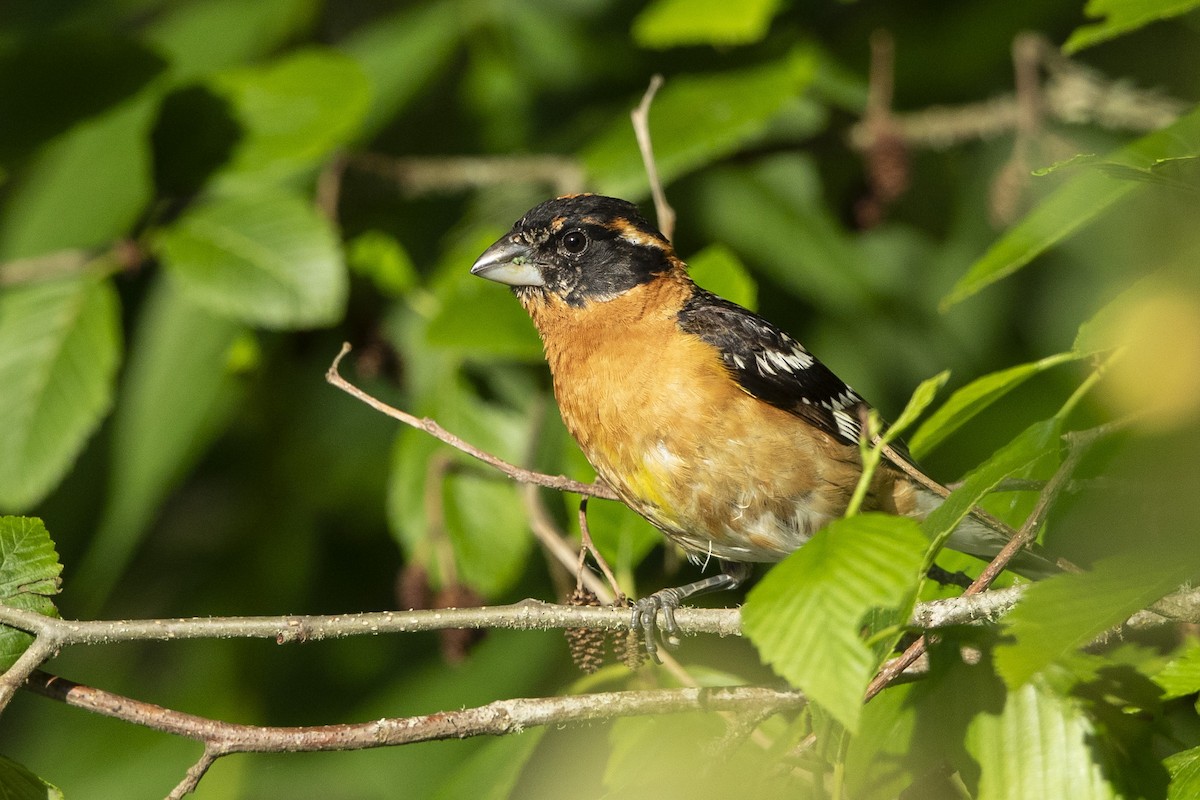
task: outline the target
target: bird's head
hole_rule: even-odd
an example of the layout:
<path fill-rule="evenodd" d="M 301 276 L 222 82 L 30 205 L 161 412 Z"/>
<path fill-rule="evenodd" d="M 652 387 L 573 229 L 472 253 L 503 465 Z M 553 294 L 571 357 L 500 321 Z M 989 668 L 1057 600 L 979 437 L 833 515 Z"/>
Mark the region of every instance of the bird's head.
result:
<path fill-rule="evenodd" d="M 665 272 L 683 268 L 666 238 L 640 214 L 636 206 L 624 200 L 593 194 L 579 194 L 554 198 L 531 209 L 502 237 L 480 256 L 471 269 L 472 274 L 511 286 L 525 305 L 555 296 L 573 307 L 611 300 Z"/>

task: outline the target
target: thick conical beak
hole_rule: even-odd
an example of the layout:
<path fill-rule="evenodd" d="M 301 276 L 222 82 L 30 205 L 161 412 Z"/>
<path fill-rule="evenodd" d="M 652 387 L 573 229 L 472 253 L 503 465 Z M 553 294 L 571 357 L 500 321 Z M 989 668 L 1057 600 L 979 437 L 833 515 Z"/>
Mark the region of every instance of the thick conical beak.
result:
<path fill-rule="evenodd" d="M 545 281 L 538 266 L 532 259 L 532 252 L 526 244 L 515 243 L 506 237 L 496 242 L 481 255 L 471 268 L 471 274 L 511 286 L 545 286 Z"/>

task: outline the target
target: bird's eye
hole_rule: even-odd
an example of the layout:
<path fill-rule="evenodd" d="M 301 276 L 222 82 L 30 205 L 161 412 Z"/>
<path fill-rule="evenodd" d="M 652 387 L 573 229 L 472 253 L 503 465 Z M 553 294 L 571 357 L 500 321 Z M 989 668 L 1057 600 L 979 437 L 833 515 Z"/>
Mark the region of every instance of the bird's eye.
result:
<path fill-rule="evenodd" d="M 586 234 L 578 230 L 567 233 L 562 239 L 561 246 L 564 251 L 572 255 L 579 255 L 587 248 L 589 240 Z"/>

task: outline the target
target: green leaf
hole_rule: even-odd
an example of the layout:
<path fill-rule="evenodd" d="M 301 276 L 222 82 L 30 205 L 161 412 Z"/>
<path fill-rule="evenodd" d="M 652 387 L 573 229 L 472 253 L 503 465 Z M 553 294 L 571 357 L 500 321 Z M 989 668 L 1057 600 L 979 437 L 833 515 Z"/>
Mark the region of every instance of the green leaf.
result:
<path fill-rule="evenodd" d="M 23 509 L 35 504 L 57 485 L 111 405 L 114 379 L 120 358 L 121 338 L 118 297 L 110 282 L 79 274 L 67 278 L 27 283 L 0 289 L 0 387 L 0 480 L 0 508 Z"/>
<path fill-rule="evenodd" d="M 397 436 L 388 488 L 387 508 L 389 528 L 410 558 L 426 567 L 435 585 L 443 585 L 453 568 L 460 580 L 490 598 L 509 588 L 524 570 L 531 539 L 516 484 L 474 459 L 453 450 L 422 431 L 404 427 Z M 411 357 L 407 364 L 412 393 L 404 406 L 414 413 L 429 413 L 444 427 L 477 447 L 517 464 L 529 457 L 531 414 L 480 399 L 462 373 L 460 358 L 423 345 L 424 319 L 410 314 L 396 344 Z M 440 563 L 448 555 L 455 559 L 452 565 Z"/>
<path fill-rule="evenodd" d="M 681 76 L 668 79 L 650 107 L 649 122 L 660 177 L 665 185 L 685 174 L 732 153 L 767 133 L 770 123 L 789 100 L 804 92 L 815 72 L 814 57 L 800 50 L 795 55 L 765 66 L 702 76 Z M 642 197 L 648 190 L 648 182 L 628 115 L 622 114 L 584 149 L 582 158 L 598 192 L 623 197 Z"/>
<path fill-rule="evenodd" d="M 401 297 L 420 281 L 416 269 L 408 253 L 396 238 L 382 231 L 372 229 L 360 234 L 348 243 L 346 249 L 348 265 L 351 271 L 370 280 L 381 293 L 392 297 Z"/>
<path fill-rule="evenodd" d="M 698 285 L 724 298 L 751 310 L 757 308 L 757 285 L 745 266 L 735 253 L 725 245 L 716 244 L 708 246 L 688 259 L 689 273 Z"/>
<path fill-rule="evenodd" d="M 1200 692 L 1200 643 L 1193 640 L 1183 654 L 1173 659 L 1152 677 L 1154 681 L 1166 691 L 1163 699 L 1172 699 Z"/>
<path fill-rule="evenodd" d="M 1086 16 L 1096 19 L 1106 17 L 1103 21 L 1078 28 L 1072 33 L 1063 47 L 1064 52 L 1069 54 L 1127 33 L 1156 21 L 1166 19 L 1186 13 L 1200 5 L 1199 0 L 1089 0 L 1084 10 Z"/>
<path fill-rule="evenodd" d="M 1161 274 L 1151 274 L 1132 283 L 1101 308 L 1079 327 L 1072 349 L 1083 356 L 1109 351 L 1130 344 L 1128 328 L 1130 317 L 1136 310 L 1177 291 L 1169 282 L 1164 281 Z"/>
<path fill-rule="evenodd" d="M 268 53 L 311 25 L 320 7 L 318 0 L 278 0 L 248 4 L 240 0 L 194 0 L 188 3 L 170 4 L 163 7 L 163 13 L 147 26 L 143 38 L 170 59 L 172 78 L 181 84 L 201 74 L 250 60 Z"/>
<path fill-rule="evenodd" d="M 404 10 L 394 15 L 374 22 L 355 32 L 340 45 L 341 49 L 356 60 L 368 78 L 373 89 L 370 108 L 363 125 L 366 134 L 375 133 L 399 112 L 436 76 L 441 73 L 458 47 L 464 29 L 461 5 L 455 0 L 449 0 Z"/>
<path fill-rule="evenodd" d="M 949 370 L 945 370 L 940 373 L 922 382 L 913 393 L 905 407 L 897 419 L 888 429 L 884 436 L 885 441 L 891 441 L 914 423 L 933 401 L 936 395 L 949 379 L 950 374 Z"/>
<path fill-rule="evenodd" d="M 104 245 L 130 231 L 152 196 L 151 158 L 148 137 L 156 106 L 153 92 L 146 91 L 99 116 L 82 122 L 45 146 L 6 200 L 0 220 L 0 260 L 28 257 L 66 248 L 91 248 Z"/>
<path fill-rule="evenodd" d="M 921 576 L 929 543 L 914 520 L 869 513 L 837 521 L 816 533 L 805 545 L 778 565 L 750 592 L 742 612 L 744 630 L 767 663 L 852 732 L 857 731 L 864 691 L 881 659 L 861 638 L 860 629 L 869 613 L 880 608 L 907 614 Z"/>
<path fill-rule="evenodd" d="M 79 570 L 74 595 L 83 607 L 95 611 L 119 578 L 166 495 L 202 453 L 225 424 L 234 406 L 236 384 L 229 360 L 246 328 L 231 319 L 213 314 L 194 303 L 166 278 L 158 280 L 149 294 L 135 332 L 113 424 L 109 492 L 97 530 Z"/>
<path fill-rule="evenodd" d="M 1164 763 L 1171 775 L 1171 781 L 1168 789 L 1167 800 L 1193 800 L 1200 796 L 1200 747 L 1190 749 L 1176 753 L 1165 759 Z"/>
<path fill-rule="evenodd" d="M 1195 576 L 1197 566 L 1195 558 L 1181 558 L 1173 547 L 1155 547 L 1151 544 L 1132 552 L 1102 560 L 1086 573 L 1061 575 L 1036 583 L 1028 588 L 1021 602 L 1004 619 L 1005 630 L 1013 639 L 996 646 L 996 669 L 1010 687 L 1020 686 L 1065 654 L 1091 641 L 1105 631 L 1174 590 L 1183 582 Z"/>
<path fill-rule="evenodd" d="M 966 475 L 959 486 L 922 521 L 922 527 L 928 537 L 936 542 L 942 542 L 955 531 L 959 524 L 974 507 L 1003 480 L 1026 469 L 1051 453 L 1057 454 L 1060 430 L 1060 422 L 1054 418 L 1032 425 L 992 455 L 989 459 Z M 982 552 L 976 553 L 958 543 L 951 542 L 952 547 L 978 556 L 991 558 L 995 553 Z M 1019 556 L 1012 564 L 1019 565 Z"/>
<path fill-rule="evenodd" d="M 497 597 L 513 585 L 525 570 L 533 541 L 528 532 L 528 520 L 518 494 L 520 486 L 504 477 L 492 474 L 482 475 L 465 473 L 449 476 L 444 494 L 446 529 L 453 548 L 459 579 L 486 597 Z M 518 420 L 509 420 L 511 426 Z"/>
<path fill-rule="evenodd" d="M 719 47 L 749 44 L 760 41 L 766 36 L 772 19 L 779 9 L 779 0 L 746 0 L 742 2 L 727 2 L 723 0 L 654 0 L 642 10 L 634 20 L 632 33 L 635 41 L 642 47 L 661 48 L 706 44 Z"/>
<path fill-rule="evenodd" d="M 213 311 L 251 324 L 271 328 L 303 328 L 333 324 L 343 315 L 347 291 L 347 278 L 339 243 L 329 223 L 299 196 L 279 190 L 265 188 L 252 193 L 218 196 L 199 203 L 154 237 L 153 247 L 163 263 L 193 300 Z"/>
<path fill-rule="evenodd" d="M 1053 355 L 1039 360 L 995 372 L 984 376 L 955 391 L 947 401 L 925 420 L 908 441 L 911 452 L 918 460 L 934 449 L 944 440 L 985 409 L 1030 378 L 1052 367 L 1081 358 L 1081 354 L 1068 352 Z"/>
<path fill-rule="evenodd" d="M 1151 184 L 1126 180 L 1101 172 L 1088 171 L 1072 178 L 1056 189 L 997 242 L 975 263 L 941 302 L 944 309 L 973 295 L 989 285 L 1017 271 L 1043 252 L 1073 233 L 1119 201 L 1146 191 Z M 1168 127 L 1145 136 L 1125 146 L 1103 160 L 1129 167 L 1146 169 L 1163 160 L 1191 157 L 1200 154 L 1200 111 L 1193 111 Z"/>
<path fill-rule="evenodd" d="M 6 516 L 0 518 L 0 603 L 44 615 L 57 617 L 58 613 L 50 598 L 59 592 L 61 565 L 54 545 L 41 519 Z M 8 670 L 33 640 L 31 635 L 0 624 L 0 672 Z"/>
<path fill-rule="evenodd" d="M 1082 712 L 1077 701 L 1058 695 L 1041 682 L 1034 682 L 1010 692 L 1000 714 L 980 714 L 968 729 L 967 748 L 979 763 L 980 776 L 977 800 L 1044 800 L 1048 798 L 1085 798 L 1099 800 L 1117 797 L 1094 753 L 1092 742 L 1097 733 L 1091 720 Z"/>
<path fill-rule="evenodd" d="M 215 75 L 207 81 L 210 87 L 229 102 L 241 131 L 226 171 L 236 173 L 239 181 L 276 181 L 316 165 L 337 147 L 349 141 L 357 132 L 369 106 L 370 86 L 356 61 L 335 51 L 312 48 L 285 57 L 264 66 L 235 68 Z"/>
<path fill-rule="evenodd" d="M 4 756 L 0 756 L 0 795 L 6 800 L 63 800 L 64 795 L 58 788 L 42 779 L 22 765 Z"/>

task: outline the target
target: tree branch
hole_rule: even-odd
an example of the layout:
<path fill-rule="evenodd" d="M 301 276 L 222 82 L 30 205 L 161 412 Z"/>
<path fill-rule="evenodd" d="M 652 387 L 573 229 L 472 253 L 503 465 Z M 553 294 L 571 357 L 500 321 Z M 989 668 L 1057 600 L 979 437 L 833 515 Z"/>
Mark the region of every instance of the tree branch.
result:
<path fill-rule="evenodd" d="M 1188 104 L 1155 91 L 1138 89 L 1121 80 L 1109 80 L 1099 73 L 1066 58 L 1048 41 L 1039 37 L 1024 46 L 1037 49 L 1040 62 L 1048 74 L 1042 90 L 1041 109 L 1046 116 L 1071 124 L 1094 124 L 1107 129 L 1149 132 L 1167 126 L 1186 111 Z M 943 150 L 964 142 L 995 138 L 1016 130 L 1022 118 L 1021 101 L 1010 92 L 985 101 L 952 107 L 932 107 L 924 110 L 892 116 L 888 135 L 896 135 L 909 146 Z M 865 117 L 850 129 L 848 136 L 851 147 L 864 152 L 874 146 L 879 130 Z"/>
<path fill-rule="evenodd" d="M 1036 538 L 1054 501 L 1067 484 L 1086 452 L 1096 441 L 1119 427 L 1119 422 L 1065 435 L 1069 451 L 1041 492 L 1033 509 L 1020 528 L 964 592 L 964 596 L 972 596 L 985 592 L 1016 555 Z M 921 636 L 898 657 L 886 663 L 868 686 L 865 698 L 868 702 L 927 651 L 928 636 Z"/>
<path fill-rule="evenodd" d="M 423 431 L 458 450 L 491 466 L 516 481 L 579 494 L 613 500 L 618 499 L 615 493 L 608 487 L 600 483 L 585 484 L 563 476 L 553 476 L 519 467 L 478 448 L 447 430 L 431 418 L 420 418 L 385 403 L 350 383 L 340 375 L 339 368 L 341 361 L 353 348 L 345 342 L 326 373 L 327 382 L 380 412 L 409 426 Z"/>
<path fill-rule="evenodd" d="M 387 718 L 361 723 L 297 727 L 263 727 L 209 719 L 128 698 L 38 671 L 30 677 L 29 690 L 72 706 L 203 743 L 206 751 L 169 797 L 178 798 L 192 791 L 215 759 L 234 753 L 312 752 L 358 750 L 440 740 L 517 733 L 529 727 L 570 724 L 633 716 L 699 711 L 712 712 L 734 711 L 762 716 L 800 708 L 807 702 L 801 693 L 758 687 L 692 688 L 608 692 L 554 697 L 501 700 L 477 707 L 402 718 Z"/>
<path fill-rule="evenodd" d="M 518 182 L 550 184 L 558 195 L 581 191 L 585 182 L 584 170 L 577 159 L 554 155 L 487 157 L 392 157 L 374 153 L 363 153 L 347 157 L 348 166 L 377 175 L 395 183 L 407 195 L 443 193 Z"/>

